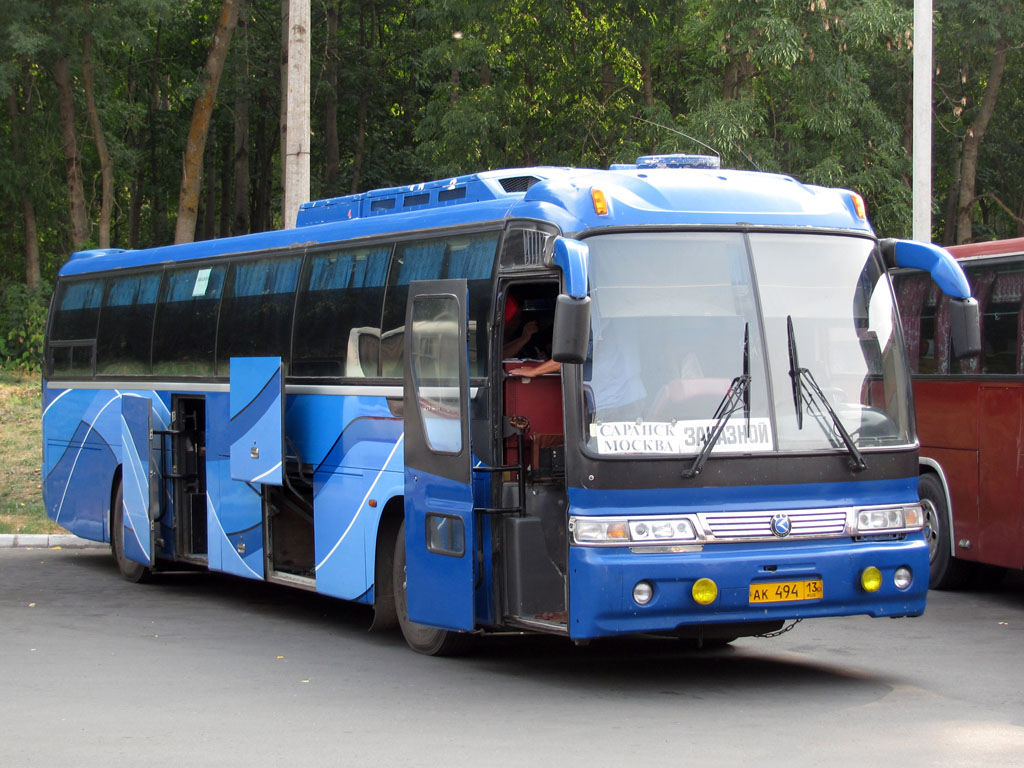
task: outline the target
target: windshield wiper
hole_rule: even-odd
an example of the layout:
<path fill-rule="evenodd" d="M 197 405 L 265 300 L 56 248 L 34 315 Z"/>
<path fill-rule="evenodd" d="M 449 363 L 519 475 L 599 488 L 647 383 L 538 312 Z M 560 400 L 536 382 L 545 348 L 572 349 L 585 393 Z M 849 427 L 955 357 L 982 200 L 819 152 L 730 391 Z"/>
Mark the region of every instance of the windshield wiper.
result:
<path fill-rule="evenodd" d="M 694 478 L 701 472 L 714 446 L 720 437 L 730 417 L 742 407 L 747 422 L 746 427 L 748 438 L 750 430 L 750 398 L 749 349 L 749 324 L 745 324 L 743 354 L 743 374 L 734 378 L 713 416 L 716 421 L 701 450 L 690 467 L 682 472 L 682 478 Z"/>
<path fill-rule="evenodd" d="M 818 384 L 810 370 L 799 366 L 797 346 L 793 329 L 792 316 L 787 316 L 787 328 L 791 378 L 798 429 L 802 429 L 804 402 L 807 406 L 818 405 L 819 414 L 823 410 L 827 413 L 851 457 L 851 469 L 858 472 L 868 469 L 863 456 Z M 804 383 L 809 392 L 804 393 Z M 822 425 L 823 431 L 828 429 Z"/>

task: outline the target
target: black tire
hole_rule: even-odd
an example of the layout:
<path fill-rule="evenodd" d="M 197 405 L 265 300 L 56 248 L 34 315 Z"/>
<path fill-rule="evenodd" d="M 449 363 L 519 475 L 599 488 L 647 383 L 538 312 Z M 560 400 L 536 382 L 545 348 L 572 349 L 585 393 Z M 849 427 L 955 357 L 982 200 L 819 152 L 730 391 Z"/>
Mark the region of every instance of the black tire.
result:
<path fill-rule="evenodd" d="M 405 528 L 403 521 L 396 534 L 393 564 L 393 579 L 395 607 L 400 628 L 407 643 L 416 652 L 431 656 L 454 656 L 463 654 L 471 648 L 474 639 L 473 635 L 441 629 L 420 624 L 409 620 L 407 606 Z"/>
<path fill-rule="evenodd" d="M 962 586 L 970 571 L 969 564 L 954 558 L 951 553 L 951 541 L 950 519 L 944 490 L 940 481 L 934 474 L 926 473 L 919 478 L 919 494 L 924 510 L 924 530 L 929 549 L 929 586 L 934 589 L 952 589 Z"/>
<path fill-rule="evenodd" d="M 123 490 L 121 481 L 119 480 L 114 493 L 111 520 L 111 550 L 123 578 L 134 583 L 140 583 L 149 581 L 152 575 L 152 569 L 142 564 L 129 559 L 124 554 Z"/>

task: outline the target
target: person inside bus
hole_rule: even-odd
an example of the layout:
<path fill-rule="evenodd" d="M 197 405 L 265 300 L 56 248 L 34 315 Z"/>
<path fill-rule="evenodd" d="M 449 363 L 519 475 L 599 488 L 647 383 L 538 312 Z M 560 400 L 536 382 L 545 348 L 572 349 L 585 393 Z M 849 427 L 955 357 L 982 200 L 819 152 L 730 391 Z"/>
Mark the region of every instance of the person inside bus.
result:
<path fill-rule="evenodd" d="M 542 307 L 539 312 L 536 306 L 531 309 L 529 300 L 521 301 L 510 293 L 506 300 L 505 311 L 503 359 L 514 360 L 548 361 L 550 357 L 550 331 L 553 324 L 550 311 L 546 317 Z"/>
<path fill-rule="evenodd" d="M 647 392 L 641 377 L 641 365 L 636 346 L 616 337 L 616 327 L 612 321 L 602 318 L 596 313 L 596 305 L 592 321 L 597 337 L 592 334 L 584 368 L 584 386 L 589 391 L 588 400 L 593 397 L 594 402 L 588 404 L 588 410 L 596 405 L 600 422 L 630 420 L 643 416 L 643 405 L 647 397 Z M 516 367 L 508 370 L 508 375 L 530 378 L 561 371 L 561 364 L 549 358 L 538 365 Z"/>

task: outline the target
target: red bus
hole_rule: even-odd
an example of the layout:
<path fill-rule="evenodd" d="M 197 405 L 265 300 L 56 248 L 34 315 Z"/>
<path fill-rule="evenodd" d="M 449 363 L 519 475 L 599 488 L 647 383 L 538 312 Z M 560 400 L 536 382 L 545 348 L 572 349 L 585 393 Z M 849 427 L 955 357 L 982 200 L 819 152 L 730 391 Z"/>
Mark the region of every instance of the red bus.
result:
<path fill-rule="evenodd" d="M 930 583 L 933 588 L 953 588 L 979 572 L 978 565 L 1024 569 L 1024 303 L 1024 238 L 949 247 L 966 273 L 981 314 L 982 352 L 957 360 L 950 354 L 949 303 L 924 273 L 905 272 L 896 278 L 897 293 L 912 374 L 920 448 L 920 495 L 925 504 L 926 529 L 930 550 Z"/>

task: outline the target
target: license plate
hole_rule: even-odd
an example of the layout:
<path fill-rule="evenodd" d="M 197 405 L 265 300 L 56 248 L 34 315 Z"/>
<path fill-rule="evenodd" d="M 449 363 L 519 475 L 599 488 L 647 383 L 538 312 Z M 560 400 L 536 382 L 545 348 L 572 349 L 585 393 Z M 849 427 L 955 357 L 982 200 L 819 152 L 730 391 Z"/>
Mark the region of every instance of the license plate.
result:
<path fill-rule="evenodd" d="M 751 584 L 749 588 L 749 603 L 766 603 L 815 600 L 823 598 L 823 583 L 821 579 L 812 580 Z"/>

